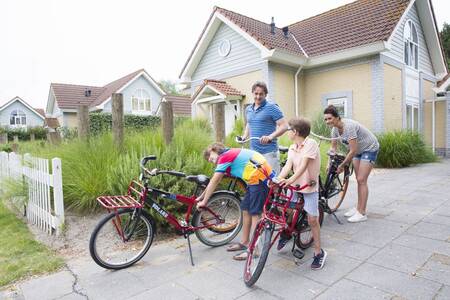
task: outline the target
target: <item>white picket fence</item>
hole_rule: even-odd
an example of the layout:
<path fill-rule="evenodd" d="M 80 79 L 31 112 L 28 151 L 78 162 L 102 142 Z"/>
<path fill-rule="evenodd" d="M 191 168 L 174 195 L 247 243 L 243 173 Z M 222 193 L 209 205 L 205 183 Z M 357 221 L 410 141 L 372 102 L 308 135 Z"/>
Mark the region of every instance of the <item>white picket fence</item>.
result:
<path fill-rule="evenodd" d="M 64 209 L 62 185 L 62 178 L 61 161 L 58 157 L 51 160 L 51 167 L 52 173 L 50 173 L 49 160 L 35 157 L 28 154 L 20 155 L 13 153 L 0 152 L 0 183 L 5 179 L 22 180 L 27 184 L 28 190 L 28 200 L 26 203 L 26 216 L 29 222 L 35 225 L 44 231 L 50 234 L 55 231 L 58 235 L 64 223 Z"/>

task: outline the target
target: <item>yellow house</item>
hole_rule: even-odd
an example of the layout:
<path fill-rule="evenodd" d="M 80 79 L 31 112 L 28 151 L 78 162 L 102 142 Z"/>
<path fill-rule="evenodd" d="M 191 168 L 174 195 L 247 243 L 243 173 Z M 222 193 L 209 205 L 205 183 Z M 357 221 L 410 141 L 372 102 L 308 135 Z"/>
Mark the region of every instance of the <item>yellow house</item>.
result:
<path fill-rule="evenodd" d="M 356 119 L 376 132 L 400 129 L 411 129 L 423 133 L 427 142 L 441 155 L 450 155 L 450 96 L 440 90 L 449 84 L 445 77 L 448 72 L 439 37 L 431 1 L 427 0 L 360 0 L 281 28 L 276 26 L 274 22 L 266 23 L 216 6 L 180 74 L 181 81 L 189 87 L 192 97 L 192 116 L 197 117 L 208 117 L 213 122 L 213 106 L 218 103 L 225 103 L 225 125 L 227 133 L 231 131 L 235 119 L 241 117 L 246 105 L 252 104 L 251 85 L 258 80 L 266 81 L 269 89 L 268 100 L 278 103 L 286 117 L 303 116 L 314 118 L 328 103 L 337 106 L 345 117 Z"/>

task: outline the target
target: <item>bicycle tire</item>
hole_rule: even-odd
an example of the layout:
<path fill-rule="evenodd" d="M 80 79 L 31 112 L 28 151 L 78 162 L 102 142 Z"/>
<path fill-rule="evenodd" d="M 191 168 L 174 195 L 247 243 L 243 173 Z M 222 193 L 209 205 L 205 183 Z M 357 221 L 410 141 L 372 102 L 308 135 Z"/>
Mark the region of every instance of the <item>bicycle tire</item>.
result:
<path fill-rule="evenodd" d="M 301 238 L 302 234 L 305 234 L 306 230 L 304 230 L 299 232 L 295 239 L 296 244 L 299 248 L 304 250 L 305 249 L 309 248 L 312 244 L 314 240 L 312 234 L 312 232 L 309 239 L 308 237 L 306 240 L 307 241 L 302 241 Z M 322 226 L 324 215 L 324 210 L 321 204 L 319 203 L 318 207 L 319 213 L 319 222 L 320 226 Z M 309 224 L 303 228 L 305 229 L 309 229 L 308 232 L 311 232 L 311 230 Z"/>
<path fill-rule="evenodd" d="M 257 281 L 262 273 L 266 263 L 270 250 L 272 242 L 272 238 L 274 230 L 273 224 L 264 221 L 260 221 L 255 229 L 250 245 L 254 245 L 248 247 L 248 254 L 244 271 L 243 279 L 247 287 L 253 286 Z M 255 248 L 254 246 L 258 238 L 264 234 L 264 242 L 259 261 L 258 262 L 255 270 L 251 275 L 250 270 L 251 260 L 255 254 L 254 252 Z M 263 232 L 261 235 L 261 230 Z"/>
<path fill-rule="evenodd" d="M 233 225 L 229 227 L 225 227 L 222 225 L 209 227 L 202 230 L 196 230 L 195 234 L 200 241 L 204 244 L 208 246 L 215 247 L 222 246 L 230 242 L 237 236 L 240 231 L 242 227 L 242 212 L 240 208 L 240 199 L 236 196 L 226 192 L 216 192 L 209 200 L 207 206 L 209 209 L 213 210 L 216 214 L 220 215 L 220 212 L 214 211 L 214 203 L 222 201 L 227 201 L 227 205 L 231 204 L 237 209 L 236 214 L 238 214 L 238 218 L 237 224 Z M 207 215 L 209 212 L 205 210 L 196 210 L 192 218 L 192 224 L 194 227 L 198 227 L 202 226 L 202 216 Z M 227 237 L 220 241 L 214 241 L 206 236 L 207 235 L 203 233 L 207 231 L 214 233 L 218 235 L 222 235 L 232 233 Z"/>
<path fill-rule="evenodd" d="M 110 220 L 116 216 L 116 213 L 113 212 L 107 215 L 97 224 L 92 233 L 90 239 L 89 244 L 89 248 L 90 254 L 93 260 L 100 266 L 107 269 L 120 270 L 129 267 L 139 261 L 148 251 L 153 241 L 154 236 L 156 233 L 156 226 L 154 221 L 148 213 L 142 210 L 139 219 L 142 219 L 149 228 L 149 235 L 144 246 L 142 251 L 138 255 L 128 262 L 121 264 L 112 264 L 105 261 L 101 258 L 97 252 L 96 247 L 96 243 L 98 235 L 100 231 Z M 119 216 L 123 214 L 129 214 L 134 212 L 134 209 L 120 209 L 117 213 Z"/>

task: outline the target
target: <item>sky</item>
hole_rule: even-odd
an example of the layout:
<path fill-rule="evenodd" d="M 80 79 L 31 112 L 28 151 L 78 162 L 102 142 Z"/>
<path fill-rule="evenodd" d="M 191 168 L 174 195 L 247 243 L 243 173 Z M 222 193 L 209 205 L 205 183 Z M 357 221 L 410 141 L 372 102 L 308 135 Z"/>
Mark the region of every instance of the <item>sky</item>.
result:
<path fill-rule="evenodd" d="M 139 0 L 0 0 L 0 106 L 17 95 L 36 108 L 45 108 L 47 101 L 50 82 L 95 85 L 102 86 L 127 74 L 144 67 L 155 80 L 177 80 L 180 72 L 215 5 L 226 8 L 268 23 L 274 16 L 277 27 L 282 27 L 303 19 L 354 1 L 352 0 L 322 0 L 318 1 L 304 0 L 215 0 L 162 0 L 156 1 Z M 444 22 L 450 23 L 450 0 L 432 0 L 440 30 Z"/>

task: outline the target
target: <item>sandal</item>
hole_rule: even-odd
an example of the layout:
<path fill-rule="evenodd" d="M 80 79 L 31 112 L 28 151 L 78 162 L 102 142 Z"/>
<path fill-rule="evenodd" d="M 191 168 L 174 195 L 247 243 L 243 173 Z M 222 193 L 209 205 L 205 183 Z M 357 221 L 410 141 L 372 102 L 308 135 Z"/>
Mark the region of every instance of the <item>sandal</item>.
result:
<path fill-rule="evenodd" d="M 248 253 L 249 252 L 245 251 L 243 252 L 242 252 L 234 256 L 233 255 L 233 259 L 239 261 L 243 261 L 247 260 L 248 254 Z"/>
<path fill-rule="evenodd" d="M 247 250 L 247 246 L 241 243 L 234 243 L 230 245 L 227 249 L 228 252 L 240 251 Z"/>

